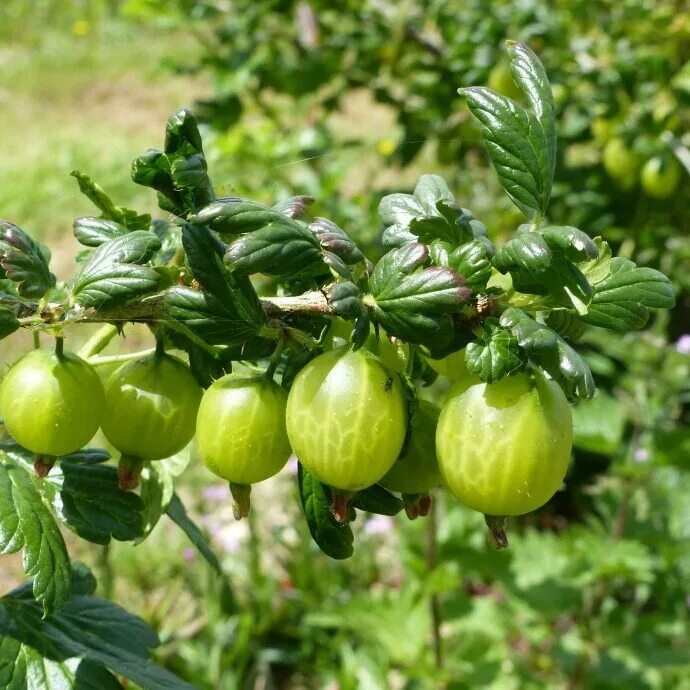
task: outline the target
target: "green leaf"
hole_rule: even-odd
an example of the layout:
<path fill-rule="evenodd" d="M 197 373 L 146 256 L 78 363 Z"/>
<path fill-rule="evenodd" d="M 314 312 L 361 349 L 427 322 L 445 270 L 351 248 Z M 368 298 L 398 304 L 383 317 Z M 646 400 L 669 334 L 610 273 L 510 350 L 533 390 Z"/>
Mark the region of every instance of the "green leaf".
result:
<path fill-rule="evenodd" d="M 393 516 L 399 513 L 404 507 L 402 500 L 397 497 L 379 484 L 376 484 L 358 492 L 352 504 L 354 508 L 364 511 L 389 516 Z"/>
<path fill-rule="evenodd" d="M 143 542 L 158 523 L 162 515 L 166 512 L 174 493 L 174 479 L 180 475 L 190 461 L 190 450 L 186 448 L 170 458 L 146 464 L 141 474 L 141 490 L 143 529 L 139 543 Z"/>
<path fill-rule="evenodd" d="M 24 231 L 8 221 L 0 220 L 0 265 L 4 271 L 7 278 L 17 284 L 17 289 L 20 295 L 31 298 L 40 298 L 56 284 L 55 276 L 49 271 L 47 256 L 48 252 L 39 243 L 34 240 Z"/>
<path fill-rule="evenodd" d="M 241 198 L 222 198 L 189 217 L 194 224 L 205 224 L 215 231 L 228 235 L 240 235 L 228 245 L 225 260 L 234 275 L 243 276 L 259 272 L 286 278 L 305 273 L 323 272 L 324 266 L 321 246 L 317 237 L 302 221 L 292 219 L 268 206 Z"/>
<path fill-rule="evenodd" d="M 555 107 L 552 92 L 547 75 L 542 63 L 533 51 L 526 44 L 510 41 L 506 41 L 507 49 L 511 59 L 511 72 L 516 83 L 523 92 L 543 131 L 546 144 L 548 167 L 550 174 L 549 184 L 552 183 L 555 170 L 557 142 L 555 127 Z"/>
<path fill-rule="evenodd" d="M 307 470 L 300 463 L 298 467 L 298 481 L 301 502 L 311 536 L 322 551 L 332 558 L 342 560 L 350 557 L 353 553 L 353 534 L 349 524 L 342 524 L 337 522 L 331 511 L 331 496 L 330 489 L 319 481 Z"/>
<path fill-rule="evenodd" d="M 151 268 L 143 266 L 162 245 L 154 233 L 143 231 L 133 231 L 123 236 L 107 242 L 99 246 L 90 257 L 75 280 L 72 290 L 75 300 L 83 306 L 104 309 L 118 306 L 155 290 L 159 280 L 159 274 Z"/>
<path fill-rule="evenodd" d="M 557 334 L 547 327 L 535 321 L 519 309 L 509 308 L 502 314 L 500 323 L 503 327 L 508 328 L 532 361 L 546 371 L 563 389 L 568 398 L 591 398 L 595 391 L 595 385 L 590 369 L 580 355 Z"/>
<path fill-rule="evenodd" d="M 459 207 L 445 180 L 438 175 L 423 175 L 419 179 L 412 195 L 398 193 L 389 195 L 382 199 L 379 206 L 379 216 L 386 227 L 383 237 L 383 245 L 398 247 L 410 242 L 419 242 L 430 243 L 437 239 L 447 243 L 453 248 L 470 240 L 475 236 L 469 219 L 474 217 L 467 210 Z"/>
<path fill-rule="evenodd" d="M 590 452 L 610 456 L 617 455 L 621 449 L 626 420 L 625 408 L 617 399 L 605 393 L 599 392 L 590 400 L 581 402 L 573 408 L 573 430 L 574 434 L 573 443 L 575 447 Z"/>
<path fill-rule="evenodd" d="M 192 223 L 199 225 L 208 225 L 212 230 L 225 235 L 236 235 L 252 232 L 272 223 L 281 221 L 288 217 L 279 210 L 241 197 L 222 197 L 195 212 L 187 219 Z"/>
<path fill-rule="evenodd" d="M 173 494 L 166 510 L 168 517 L 176 524 L 180 527 L 200 553 L 216 572 L 220 575 L 222 571 L 219 560 L 211 548 L 200 529 L 188 515 L 183 504 L 177 494 Z"/>
<path fill-rule="evenodd" d="M 0 599 L 0 680 L 10 679 L 15 685 L 2 686 L 20 689 L 51 686 L 41 685 L 42 668 L 59 668 L 62 675 L 78 658 L 83 661 L 73 673 L 85 684 L 73 686 L 105 690 L 110 688 L 110 681 L 103 669 L 107 668 L 137 684 L 144 690 L 195 690 L 192 686 L 151 662 L 149 658 L 150 650 L 160 644 L 157 635 L 144 621 L 112 603 L 93 595 L 94 580 L 87 571 L 89 584 L 85 581 L 83 570 L 72 574 L 72 596 L 58 613 L 46 619 L 41 619 L 41 610 L 24 584 Z M 35 679 L 38 685 L 27 684 Z M 53 675 L 51 681 L 58 680 Z"/>
<path fill-rule="evenodd" d="M 142 230 L 148 230 L 151 224 L 151 216 L 147 214 L 139 214 L 133 210 L 115 205 L 105 191 L 87 175 L 75 170 L 70 174 L 76 178 L 81 192 L 94 203 L 101 212 L 101 218 L 112 221 L 124 227 L 127 231 Z"/>
<path fill-rule="evenodd" d="M 101 218 L 87 217 L 79 217 L 74 220 L 73 225 L 73 230 L 75 238 L 83 245 L 90 247 L 97 247 L 110 240 L 125 235 L 129 232 L 124 226 L 114 221 Z"/>
<path fill-rule="evenodd" d="M 330 220 L 323 218 L 318 218 L 307 227 L 315 235 L 323 249 L 336 255 L 347 265 L 355 264 L 366 259 L 355 243 L 343 230 Z"/>
<path fill-rule="evenodd" d="M 549 313 L 546 317 L 546 325 L 561 336 L 573 341 L 577 341 L 583 334 L 586 328 L 586 324 L 574 310 L 557 310 Z"/>
<path fill-rule="evenodd" d="M 552 232 L 545 237 L 539 232 L 522 232 L 510 240 L 497 252 L 493 259 L 493 265 L 502 273 L 510 273 L 515 289 L 521 292 L 542 295 L 549 295 L 559 304 L 570 307 L 574 306 L 580 314 L 585 312 L 593 291 L 585 277 L 568 256 L 583 257 L 589 256 L 597 248 L 589 238 L 586 244 L 576 228 L 565 228 L 547 228 Z"/>
<path fill-rule="evenodd" d="M 160 208 L 185 218 L 190 213 L 211 203 L 215 198 L 213 187 L 207 172 L 207 166 L 196 118 L 192 112 L 186 109 L 180 109 L 171 115 L 167 121 L 164 151 L 150 149 L 132 163 L 132 178 L 135 183 L 150 187 L 157 191 Z"/>
<path fill-rule="evenodd" d="M 534 320 L 521 310 L 514 308 L 507 308 L 501 316 L 500 325 L 509 330 L 516 339 L 520 347 L 531 353 L 536 353 L 546 351 L 555 351 L 557 347 L 557 335 L 548 327 Z"/>
<path fill-rule="evenodd" d="M 273 210 L 289 218 L 298 218 L 305 214 L 307 208 L 316 201 L 313 196 L 303 195 L 299 195 L 297 196 L 292 196 L 273 205 Z"/>
<path fill-rule="evenodd" d="M 155 189 L 157 193 L 159 207 L 163 210 L 179 216 L 186 216 L 186 202 L 185 195 L 175 187 L 172 178 L 170 160 L 161 150 L 150 149 L 132 162 L 131 178 L 135 183 Z"/>
<path fill-rule="evenodd" d="M 59 519 L 71 530 L 84 539 L 99 544 L 108 544 L 112 538 L 121 541 L 130 541 L 141 535 L 143 527 L 141 515 L 142 501 L 135 493 L 119 491 L 117 471 L 113 466 L 101 464 L 110 457 L 106 451 L 98 449 L 86 449 L 77 453 L 61 458 L 59 466 L 54 468 L 48 477 L 34 484 Z M 13 442 L 5 441 L 0 446 L 5 454 L 29 473 L 33 473 L 33 455 Z"/>
<path fill-rule="evenodd" d="M 20 323 L 12 311 L 6 307 L 0 307 L 0 339 L 2 339 L 13 333 L 20 328 Z"/>
<path fill-rule="evenodd" d="M 450 342 L 453 336 L 452 313 L 460 312 L 471 296 L 471 292 L 462 277 L 453 270 L 434 266 L 422 268 L 429 258 L 428 247 L 418 243 L 411 243 L 390 251 L 376 264 L 369 281 L 373 314 L 389 334 L 413 343 L 432 342 L 439 347 Z"/>
<path fill-rule="evenodd" d="M 516 83 L 524 93 L 530 107 L 524 108 L 510 99 L 484 87 L 472 87 L 458 90 L 467 98 L 470 111 L 481 123 L 484 142 L 501 184 L 514 202 L 530 220 L 544 215 L 550 198 L 556 159 L 556 145 L 553 98 L 546 74 L 539 60 L 531 50 L 522 44 L 510 42 L 509 49 L 512 60 L 512 70 Z"/>
<path fill-rule="evenodd" d="M 579 262 L 577 265 L 591 286 L 594 286 L 601 282 L 610 274 L 611 270 L 612 252 L 608 243 L 600 237 L 596 237 L 593 241 L 598 250 L 598 256 L 592 260 Z"/>
<path fill-rule="evenodd" d="M 486 244 L 480 240 L 474 240 L 455 249 L 448 257 L 448 265 L 466 280 L 467 284 L 475 295 L 485 290 L 492 271 L 491 256 Z"/>
<path fill-rule="evenodd" d="M 322 272 L 324 266 L 322 252 L 318 239 L 299 221 L 283 218 L 254 231 L 243 235 L 229 244 L 225 257 L 225 261 L 235 275 L 246 276 L 256 273 L 262 273 L 287 279 L 298 275 Z"/>
<path fill-rule="evenodd" d="M 180 286 L 167 289 L 164 294 L 164 310 L 169 317 L 178 322 L 209 344 L 228 344 L 245 342 L 256 335 L 256 327 L 245 320 L 243 314 L 239 312 L 234 302 L 223 302 L 209 293 L 186 287 Z"/>
<path fill-rule="evenodd" d="M 540 228 L 539 232 L 545 240 L 548 246 L 555 252 L 559 253 L 565 258 L 574 262 L 597 259 L 599 254 L 599 249 L 596 243 L 585 233 L 577 228 L 570 226 L 547 226 Z"/>
<path fill-rule="evenodd" d="M 484 323 L 485 335 L 468 344 L 466 348 L 466 360 L 468 369 L 476 374 L 484 381 L 491 383 L 497 381 L 518 371 L 524 365 L 524 357 L 516 339 L 510 333 L 494 323 L 494 319 L 487 319 Z"/>
<path fill-rule="evenodd" d="M 247 326 L 257 332 L 266 324 L 267 320 L 259 299 L 249 279 L 245 277 L 234 277 L 223 262 L 224 245 L 204 226 L 195 226 L 185 222 L 183 229 L 182 240 L 189 266 L 195 278 L 204 290 L 235 311 L 245 322 Z"/>
<path fill-rule="evenodd" d="M 669 309 L 675 305 L 675 294 L 671 283 L 665 275 L 651 268 L 637 267 L 635 263 L 619 256 L 611 260 L 610 273 L 605 279 L 596 284 L 594 294 L 587 313 L 581 317 L 587 323 L 620 332 L 642 329 L 648 321 L 650 308 Z"/>
<path fill-rule="evenodd" d="M 23 548 L 22 560 L 25 573 L 33 579 L 33 595 L 42 605 L 44 616 L 50 616 L 69 599 L 70 592 L 70 562 L 64 541 L 55 521 L 36 488 L 36 482 L 21 467 L 5 464 L 0 460 L 0 553 L 15 553 Z"/>
<path fill-rule="evenodd" d="M 349 281 L 345 281 L 332 284 L 327 291 L 328 303 L 334 315 L 347 319 L 353 319 L 358 317 L 365 313 L 361 292 L 355 284 Z"/>
<path fill-rule="evenodd" d="M 548 286 L 544 283 L 544 278 L 551 266 L 553 255 L 544 238 L 538 232 L 525 232 L 514 237 L 498 250 L 493 258 L 492 262 L 495 268 L 502 273 L 510 273 L 512 278 L 515 289 L 521 292 L 536 294 L 544 294 L 548 293 Z"/>
<path fill-rule="evenodd" d="M 88 660 L 77 658 L 54 660 L 41 654 L 35 649 L 8 636 L 0 645 L 0 686 L 7 690 L 66 690 L 74 688 L 81 690 L 122 690 L 122 686 L 116 677 L 105 668 Z"/>

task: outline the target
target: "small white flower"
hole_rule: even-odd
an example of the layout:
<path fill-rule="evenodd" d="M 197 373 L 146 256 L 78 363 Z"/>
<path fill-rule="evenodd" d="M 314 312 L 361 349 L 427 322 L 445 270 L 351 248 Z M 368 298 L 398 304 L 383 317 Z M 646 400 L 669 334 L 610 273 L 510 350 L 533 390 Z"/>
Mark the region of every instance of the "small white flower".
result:
<path fill-rule="evenodd" d="M 676 343 L 676 349 L 679 353 L 683 354 L 690 355 L 690 334 L 685 334 L 680 337 Z"/>

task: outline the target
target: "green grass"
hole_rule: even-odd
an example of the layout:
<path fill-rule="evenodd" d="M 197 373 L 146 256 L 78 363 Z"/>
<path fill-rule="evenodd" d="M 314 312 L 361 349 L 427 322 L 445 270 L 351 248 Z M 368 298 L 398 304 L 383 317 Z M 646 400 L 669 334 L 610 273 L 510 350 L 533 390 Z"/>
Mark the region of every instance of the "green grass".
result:
<path fill-rule="evenodd" d="M 3 25 L 4 44 L 0 54 L 0 69 L 3 75 L 0 97 L 2 120 L 0 139 L 2 184 L 0 188 L 0 216 L 9 219 L 57 247 L 65 240 L 71 250 L 71 224 L 73 217 L 94 212 L 89 202 L 78 194 L 76 182 L 68 173 L 75 168 L 89 173 L 113 195 L 117 203 L 151 211 L 155 210 L 155 199 L 149 190 L 136 187 L 128 177 L 132 159 L 148 147 L 161 145 L 165 120 L 175 108 L 192 103 L 203 90 L 203 84 L 167 73 L 160 65 L 186 56 L 198 48 L 192 37 L 111 17 L 105 18 L 76 8 L 53 12 L 38 5 L 38 16 L 31 21 L 15 7 L 27 3 L 11 3 L 8 23 Z"/>

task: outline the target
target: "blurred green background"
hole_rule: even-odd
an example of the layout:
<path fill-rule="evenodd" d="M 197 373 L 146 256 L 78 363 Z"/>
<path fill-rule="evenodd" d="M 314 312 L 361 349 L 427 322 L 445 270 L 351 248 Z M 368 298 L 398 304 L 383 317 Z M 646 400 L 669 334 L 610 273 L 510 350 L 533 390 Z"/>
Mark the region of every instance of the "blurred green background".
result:
<path fill-rule="evenodd" d="M 560 149 L 551 219 L 610 239 L 619 253 L 665 270 L 678 290 L 678 306 L 671 314 L 657 316 L 647 332 L 619 337 L 590 328 L 579 340 L 600 389 L 596 398 L 575 408 L 576 447 L 565 487 L 545 509 L 511 524 L 511 549 L 497 554 L 486 546 L 482 519 L 438 492 L 434 518 L 415 522 L 378 516 L 356 521 L 356 554 L 348 562 L 331 561 L 317 551 L 303 524 L 292 471 L 257 487 L 251 521 L 234 523 L 228 490 L 192 463 L 179 483 L 179 492 L 222 556 L 225 578 L 219 580 L 178 532 L 162 522 L 143 546 L 115 544 L 105 551 L 67 537 L 72 554 L 96 568 L 102 593 L 145 617 L 162 635 L 157 660 L 199 688 L 496 688 L 641 688 L 690 689 L 690 183 L 684 161 L 690 156 L 690 7 L 676 0 L 522 0 L 431 2 L 239 0 L 5 1 L 0 9 L 0 213 L 49 243 L 58 280 L 73 272 L 72 217 L 93 212 L 68 173 L 75 168 L 91 174 L 120 204 L 155 213 L 155 197 L 129 180 L 129 162 L 145 148 L 161 144 L 166 115 L 187 104 L 202 117 L 212 176 L 220 191 L 269 201 L 301 192 L 316 196 L 315 213 L 330 216 L 375 252 L 381 229 L 375 211 L 383 193 L 409 190 L 421 172 L 446 175 L 459 201 L 484 221 L 499 242 L 521 219 L 499 188 L 457 87 L 484 83 L 514 97 L 500 45 L 507 38 L 526 41 L 538 52 L 552 78 L 558 111 Z M 4 592 L 23 578 L 17 559 L 3 556 L 0 589 Z M 2 343 L 3 362 L 15 361 L 29 344 L 16 337 Z M 142 335 L 132 328 L 126 343 L 135 348 Z"/>

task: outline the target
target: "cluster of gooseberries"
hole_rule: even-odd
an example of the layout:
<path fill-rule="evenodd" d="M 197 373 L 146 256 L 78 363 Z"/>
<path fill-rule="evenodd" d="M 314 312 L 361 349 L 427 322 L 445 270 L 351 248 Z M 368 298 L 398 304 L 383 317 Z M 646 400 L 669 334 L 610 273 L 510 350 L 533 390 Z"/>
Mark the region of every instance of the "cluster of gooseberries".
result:
<path fill-rule="evenodd" d="M 485 383 L 466 369 L 463 350 L 429 364 L 453 382 L 441 408 L 426 399 L 411 404 L 400 376 L 409 354 L 405 345 L 383 333 L 372 334 L 358 350 L 346 338 L 347 323 L 334 318 L 325 350 L 305 365 L 293 380 L 289 392 L 275 380 L 277 359 L 261 374 L 227 373 L 203 392 L 186 363 L 166 352 L 160 340 L 155 351 L 119 365 L 104 381 L 89 362 L 63 349 L 63 339 L 58 337 L 55 350 L 37 349 L 25 355 L 9 370 L 0 388 L 0 407 L 7 429 L 17 443 L 36 454 L 36 474 L 45 477 L 57 458 L 77 451 L 92 439 L 99 427 L 110 444 L 120 453 L 119 476 L 122 490 L 135 489 L 144 463 L 171 457 L 196 438 L 196 455 L 211 472 L 230 483 L 237 518 L 248 515 L 250 486 L 278 474 L 293 451 L 306 469 L 332 489 L 334 517 L 347 522 L 355 493 L 376 483 L 402 496 L 409 518 L 429 513 L 429 491 L 442 484 L 465 505 L 484 514 L 498 536 L 504 517 L 532 512 L 550 499 L 563 481 L 572 449 L 572 420 L 569 405 L 560 387 L 537 372 L 519 373 L 495 383 Z"/>

